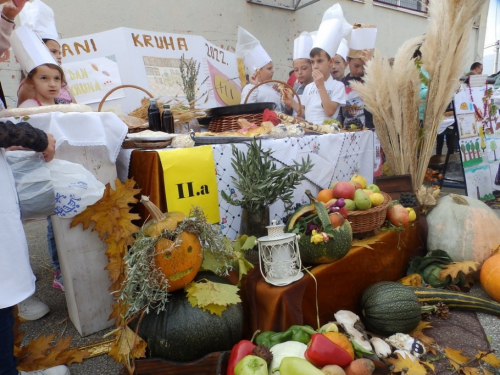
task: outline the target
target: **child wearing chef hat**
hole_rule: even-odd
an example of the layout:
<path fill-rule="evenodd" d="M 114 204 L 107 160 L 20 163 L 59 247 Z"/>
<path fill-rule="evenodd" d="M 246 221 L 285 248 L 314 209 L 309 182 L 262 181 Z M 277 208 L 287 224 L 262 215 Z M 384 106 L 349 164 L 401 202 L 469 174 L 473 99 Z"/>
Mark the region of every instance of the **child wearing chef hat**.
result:
<path fill-rule="evenodd" d="M 313 44 L 313 39 L 311 33 L 307 32 L 302 32 L 300 36 L 294 40 L 293 65 L 295 75 L 297 79 L 298 85 L 295 92 L 301 97 L 307 85 L 313 82 L 312 75 L 312 67 L 309 54 Z M 302 110 L 293 98 L 293 94 L 286 89 L 283 96 L 283 101 L 286 106 L 293 109 L 289 114 L 293 114 L 293 110 L 297 116 L 302 117 L 303 115 Z"/>
<path fill-rule="evenodd" d="M 348 57 L 347 57 L 349 49 L 347 39 L 343 38 L 340 44 L 336 54 L 334 57 L 333 65 L 331 71 L 332 78 L 335 80 L 340 81 L 345 77 L 345 70 L 348 65 L 347 61 Z"/>
<path fill-rule="evenodd" d="M 313 71 L 313 82 L 306 86 L 302 97 L 305 110 L 305 119 L 314 124 L 322 124 L 325 119 L 337 118 L 341 105 L 345 105 L 345 92 L 344 85 L 340 82 L 333 79 L 331 75 L 331 71 L 333 64 L 333 58 L 336 54 L 343 37 L 349 33 L 352 27 L 344 19 L 342 10 L 339 4 L 335 4 L 326 11 L 314 41 L 310 55 Z"/>
<path fill-rule="evenodd" d="M 241 58 L 244 62 L 245 67 L 249 75 L 249 81 L 251 82 L 244 87 L 241 93 L 241 104 L 244 104 L 250 90 L 256 85 L 273 78 L 274 71 L 272 59 L 267 53 L 261 45 L 259 40 L 242 27 L 238 27 L 238 35 L 236 47 L 236 54 L 237 58 Z M 278 108 L 281 104 L 280 94 L 269 84 L 262 84 L 252 91 L 246 103 L 271 102 L 275 103 Z"/>

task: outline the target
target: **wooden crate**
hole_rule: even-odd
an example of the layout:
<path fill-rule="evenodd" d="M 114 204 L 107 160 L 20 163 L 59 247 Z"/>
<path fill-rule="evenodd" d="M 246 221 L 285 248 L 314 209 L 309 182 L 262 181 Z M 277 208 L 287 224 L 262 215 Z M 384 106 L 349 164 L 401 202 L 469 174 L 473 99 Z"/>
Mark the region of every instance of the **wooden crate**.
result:
<path fill-rule="evenodd" d="M 399 200 L 401 193 L 406 192 L 413 192 L 412 181 L 411 175 L 399 175 L 383 177 L 377 177 L 374 182 L 380 189 L 382 191 L 390 195 L 393 200 Z"/>
<path fill-rule="evenodd" d="M 162 375 L 166 374 L 175 375 L 226 375 L 230 351 L 226 351 L 222 352 L 214 352 L 196 361 L 183 363 L 170 361 L 158 358 L 136 360 L 135 365 L 135 375 Z"/>

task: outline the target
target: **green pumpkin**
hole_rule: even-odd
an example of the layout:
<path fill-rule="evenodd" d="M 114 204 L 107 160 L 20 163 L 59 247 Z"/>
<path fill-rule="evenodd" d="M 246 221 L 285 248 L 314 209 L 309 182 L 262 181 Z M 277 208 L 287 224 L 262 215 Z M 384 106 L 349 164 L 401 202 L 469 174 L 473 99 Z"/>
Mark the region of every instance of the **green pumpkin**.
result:
<path fill-rule="evenodd" d="M 348 220 L 345 220 L 344 224 L 334 229 L 333 230 L 333 236 L 328 242 L 324 242 L 317 244 L 311 243 L 311 235 L 300 235 L 299 244 L 299 248 L 302 262 L 312 264 L 318 264 L 331 263 L 344 257 L 349 251 L 351 247 L 353 238 L 351 225 Z"/>
<path fill-rule="evenodd" d="M 396 282 L 383 281 L 372 285 L 363 292 L 361 299 L 362 317 L 367 330 L 387 336 L 397 333 L 406 333 L 410 332 L 417 327 L 421 319 L 421 307 L 417 297 L 411 288 Z"/>
<path fill-rule="evenodd" d="M 221 317 L 191 306 L 186 296 L 184 289 L 169 294 L 169 301 L 166 305 L 166 310 L 158 314 L 154 312 L 144 315 L 137 334 L 147 342 L 147 357 L 156 357 L 179 362 L 186 362 L 196 360 L 212 352 L 231 350 L 234 345 L 242 339 L 243 333 L 243 310 L 241 303 L 228 306 Z M 203 271 L 198 273 L 195 280 L 205 278 L 211 281 L 228 284 L 227 280 L 210 272 Z M 129 325 L 135 331 L 137 320 Z"/>

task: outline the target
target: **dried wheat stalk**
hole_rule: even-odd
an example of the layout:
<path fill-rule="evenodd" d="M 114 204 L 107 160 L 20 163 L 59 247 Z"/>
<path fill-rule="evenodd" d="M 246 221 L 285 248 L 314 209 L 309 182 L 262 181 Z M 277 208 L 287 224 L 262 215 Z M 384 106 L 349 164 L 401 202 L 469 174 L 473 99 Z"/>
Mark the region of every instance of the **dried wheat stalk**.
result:
<path fill-rule="evenodd" d="M 442 115 L 459 85 L 459 81 L 465 66 L 469 36 L 475 19 L 479 14 L 482 8 L 488 0 L 441 0 L 439 1 L 431 1 L 429 6 L 430 22 L 424 42 L 421 49 L 423 57 L 423 67 L 429 74 L 429 84 L 424 115 L 424 134 L 416 178 L 417 184 L 423 184 L 425 174 L 433 149 Z"/>

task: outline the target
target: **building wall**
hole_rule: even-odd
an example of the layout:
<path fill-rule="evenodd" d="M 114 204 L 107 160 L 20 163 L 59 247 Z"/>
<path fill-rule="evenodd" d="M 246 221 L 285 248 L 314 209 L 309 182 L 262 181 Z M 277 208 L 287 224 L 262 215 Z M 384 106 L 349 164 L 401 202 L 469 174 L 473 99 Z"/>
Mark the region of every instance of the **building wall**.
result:
<path fill-rule="evenodd" d="M 275 79 L 286 80 L 291 69 L 293 46 L 293 39 L 305 30 L 310 31 L 317 30 L 324 11 L 337 2 L 341 4 L 348 22 L 376 24 L 378 28 L 377 47 L 385 56 L 392 57 L 403 42 L 408 39 L 425 33 L 428 18 L 416 12 L 399 10 L 388 6 L 383 6 L 370 0 L 322 0 L 295 12 L 249 3 L 245 0 L 87 0 L 83 1 L 69 0 L 44 0 L 55 12 L 58 31 L 62 38 L 75 37 L 121 27 L 127 27 L 153 31 L 201 35 L 213 43 L 227 50 L 234 50 L 237 26 L 242 26 L 257 37 L 275 62 Z M 470 63 L 482 58 L 487 6 L 480 25 L 471 35 Z M 0 77 L 8 96 L 12 96 L 12 89 L 19 81 L 18 73 L 13 68 L 15 61 L 8 60 L 9 68 L 0 62 Z M 294 0 L 279 0 L 285 4 L 291 4 Z"/>

